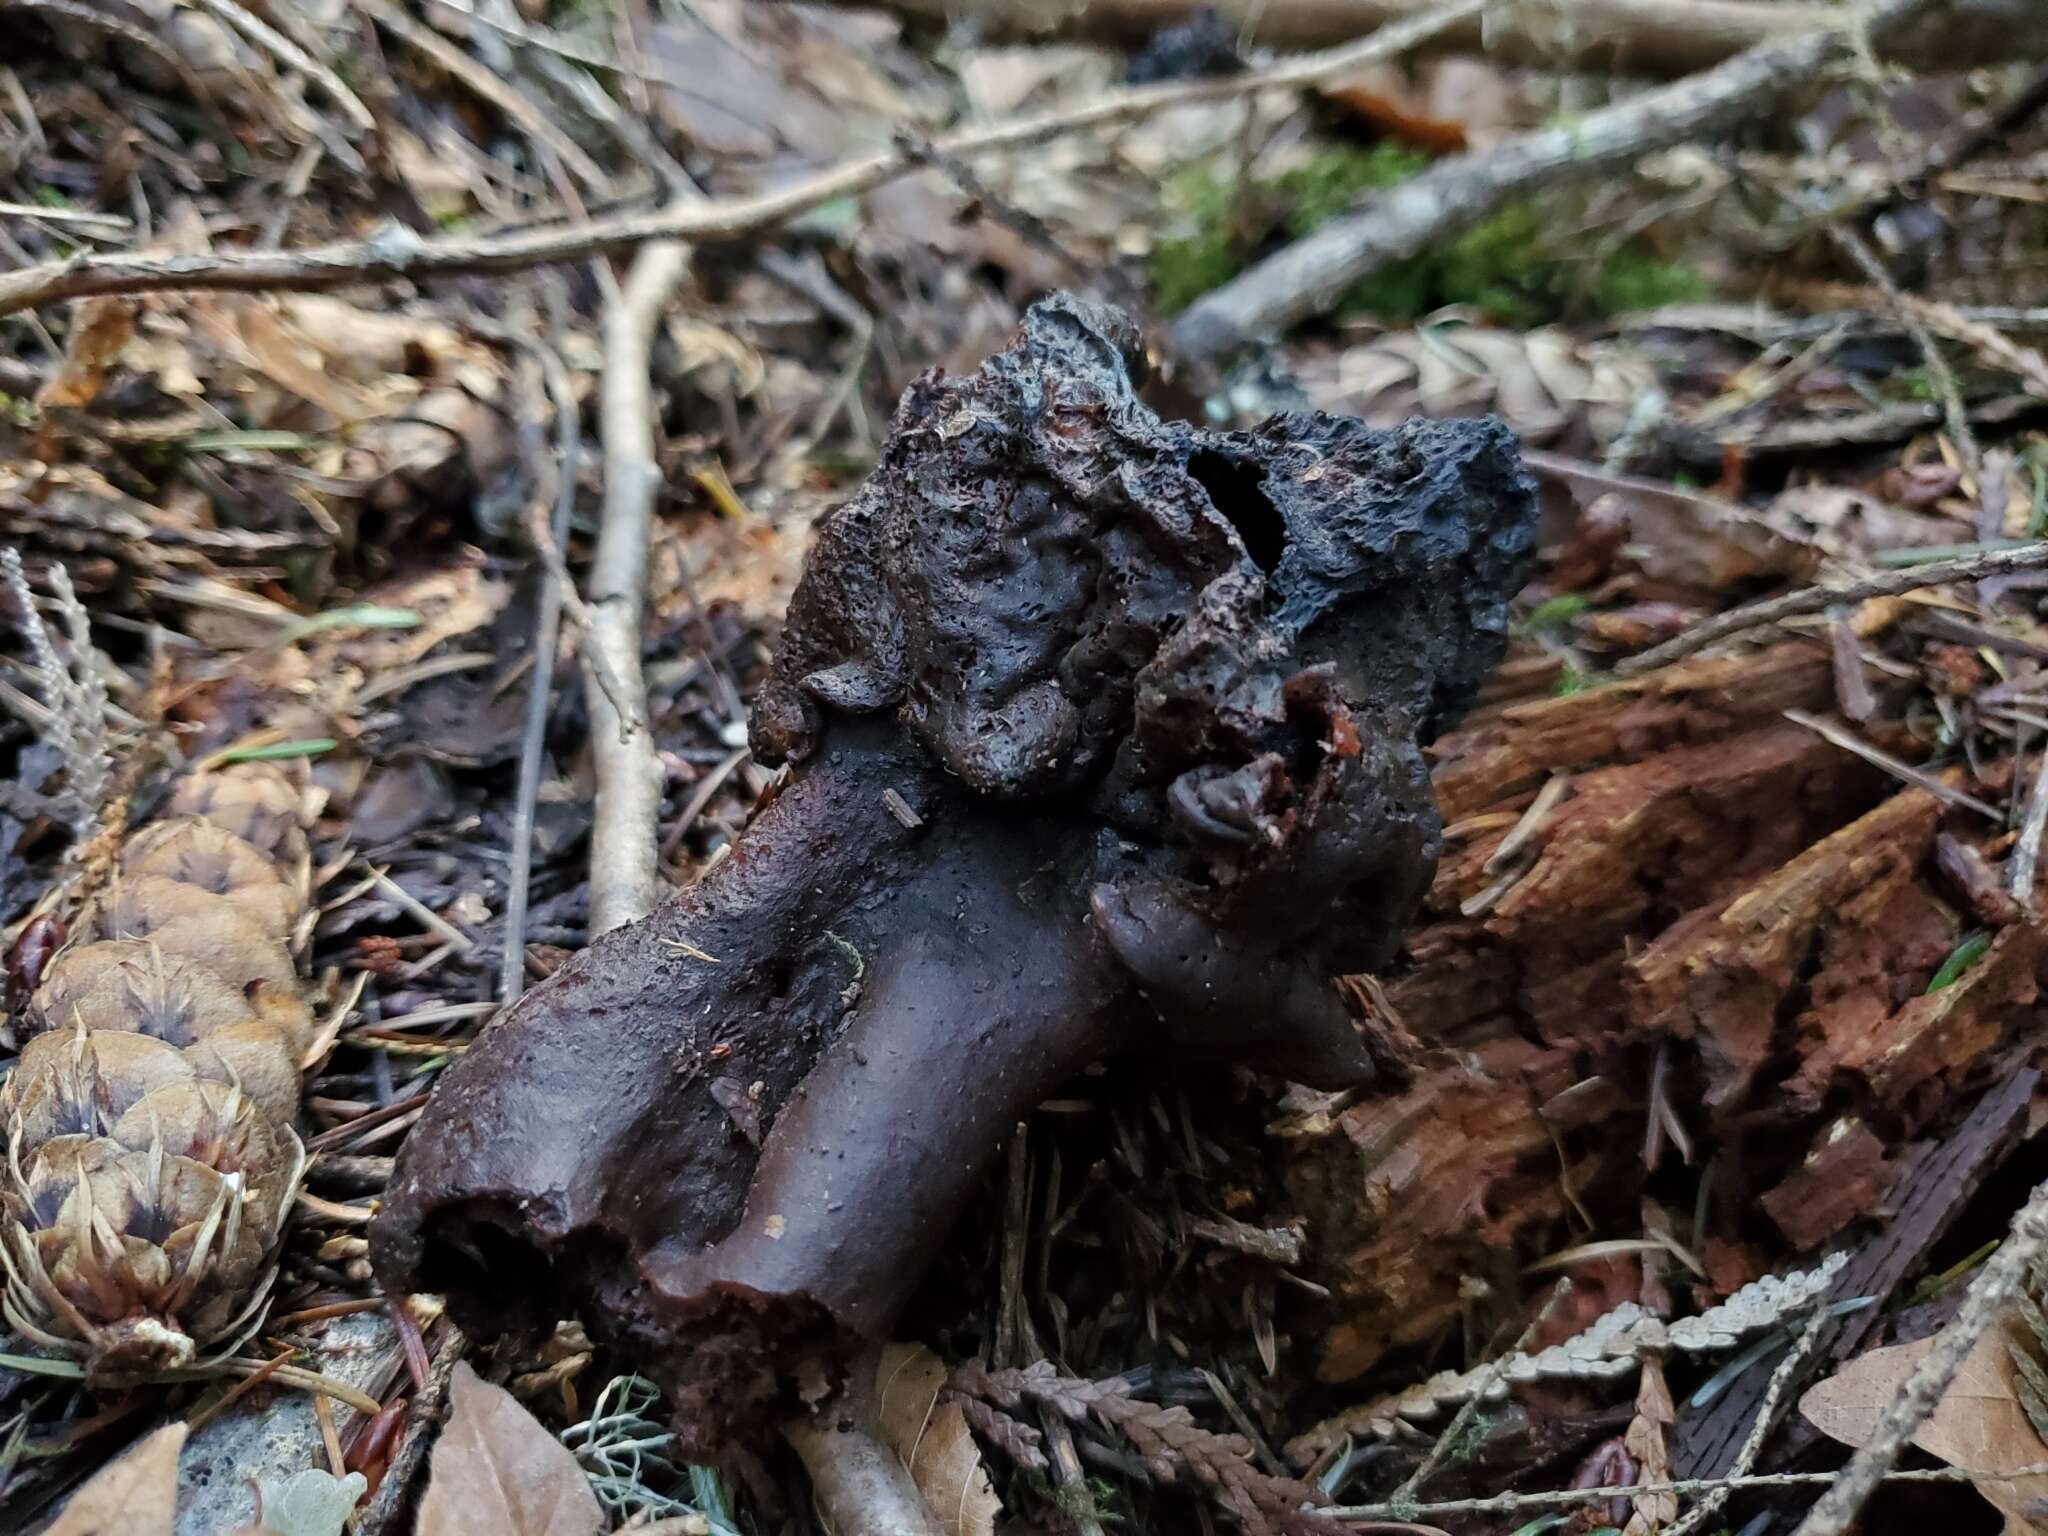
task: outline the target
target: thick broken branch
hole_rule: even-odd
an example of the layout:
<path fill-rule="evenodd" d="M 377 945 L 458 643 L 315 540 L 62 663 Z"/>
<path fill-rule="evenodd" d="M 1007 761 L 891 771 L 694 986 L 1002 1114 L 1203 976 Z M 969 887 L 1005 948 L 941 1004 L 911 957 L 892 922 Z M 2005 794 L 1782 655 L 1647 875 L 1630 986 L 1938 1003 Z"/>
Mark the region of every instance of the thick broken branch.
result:
<path fill-rule="evenodd" d="M 1851 29 L 1846 26 L 1763 43 L 1705 73 L 1630 98 L 1574 121 L 1533 130 L 1492 149 L 1442 161 L 1254 265 L 1191 305 L 1173 327 L 1172 341 L 1187 356 L 1212 356 L 1333 308 L 1350 287 L 1391 263 L 1415 256 L 1480 221 L 1513 199 L 1599 176 L 1615 167 L 1759 114 L 1790 89 L 1812 83 L 1851 50 Z M 1879 39 L 1893 38 L 1906 23 L 1947 7 L 1951 0 L 1879 0 L 1863 14 L 1868 31 Z"/>
<path fill-rule="evenodd" d="M 702 244 L 737 241 L 838 198 L 855 196 L 918 169 L 926 158 L 899 148 L 856 159 L 770 193 L 748 198 L 678 203 L 656 212 L 575 221 L 501 236 L 428 240 L 395 225 L 369 238 L 290 251 L 172 254 L 140 252 L 81 253 L 0 275 L 0 315 L 70 298 L 174 289 L 320 289 L 367 281 L 478 272 L 506 272 L 634 248 L 654 240 Z M 1118 90 L 1075 107 L 1024 115 L 934 139 L 924 153 L 955 157 L 1029 146 L 1060 135 L 1130 120 L 1182 104 L 1236 97 L 1249 90 L 1306 85 L 1365 64 L 1400 57 L 1445 28 L 1479 15 L 1488 0 L 1456 0 L 1356 43 L 1243 74 Z"/>
<path fill-rule="evenodd" d="M 1438 840 L 1417 738 L 1460 711 L 1499 650 L 1532 543 L 1533 495 L 1499 422 L 1416 423 L 1391 434 L 1325 415 L 1284 416 L 1231 435 L 1160 422 L 1135 397 L 1136 329 L 1075 300 L 1037 306 L 1014 345 L 967 379 L 924 378 L 907 393 L 875 477 L 822 529 L 753 724 L 755 755 L 793 773 L 729 859 L 647 919 L 608 934 L 502 1016 L 446 1079 L 409 1142 L 371 1241 L 387 1285 L 444 1292 L 465 1329 L 490 1334 L 575 1309 L 667 1386 L 693 1455 L 769 1432 L 796 1410 L 799 1384 L 832 1379 L 859 1341 L 886 1338 L 923 1268 L 1018 1118 L 1068 1074 L 1114 1051 L 1240 1061 L 1326 1087 L 1361 1082 L 1373 1063 L 1330 978 L 1387 956 L 1428 880 Z"/>
<path fill-rule="evenodd" d="M 1602 71 L 1646 75 L 1682 75 L 1712 66 L 1764 41 L 1840 24 L 1840 9 L 1829 5 L 1748 0 L 1562 0 L 1556 4 L 1508 3 L 1444 31 L 1428 47 L 1431 53 L 1478 51 L 1505 62 L 1558 70 Z M 875 5 L 906 17 L 941 25 L 965 19 L 979 42 L 1041 42 L 1071 37 L 1134 46 L 1213 7 L 1249 42 L 1270 48 L 1309 48 L 1333 45 L 1424 12 L 1429 0 L 1089 0 L 1067 5 L 962 4 L 960 0 L 834 0 L 838 3 Z M 2003 62 L 2048 51 L 2048 13 L 2026 0 L 1969 0 L 1949 25 L 1900 42 L 1899 55 L 1927 67 L 1959 67 Z"/>
<path fill-rule="evenodd" d="M 687 269 L 690 248 L 662 240 L 640 250 L 618 292 L 608 300 L 604 320 L 605 355 L 600 426 L 606 456 L 602 520 L 590 576 L 593 656 L 586 661 L 586 698 L 597 781 L 592 842 L 589 931 L 593 937 L 645 916 L 655 904 L 661 774 L 649 729 L 641 653 L 647 567 L 653 509 L 662 476 L 654 456 L 654 420 L 649 394 L 650 348 L 662 314 Z M 599 657 L 623 695 L 615 701 L 594 664 Z"/>

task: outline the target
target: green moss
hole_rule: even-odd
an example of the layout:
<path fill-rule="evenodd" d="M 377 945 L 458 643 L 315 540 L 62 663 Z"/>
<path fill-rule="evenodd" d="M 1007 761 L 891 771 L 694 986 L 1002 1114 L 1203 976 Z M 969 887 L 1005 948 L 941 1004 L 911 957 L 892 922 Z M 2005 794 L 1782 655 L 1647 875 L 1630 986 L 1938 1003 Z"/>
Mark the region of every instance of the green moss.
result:
<path fill-rule="evenodd" d="M 1711 286 L 1698 270 L 1684 263 L 1660 258 L 1632 243 L 1615 250 L 1600 266 L 1592 296 L 1594 307 L 1602 314 L 1611 315 L 1703 300 L 1711 296 Z"/>
<path fill-rule="evenodd" d="M 1546 217 L 1533 202 L 1508 206 L 1429 253 L 1387 265 L 1353 287 L 1336 306 L 1339 315 L 1365 315 L 1404 325 L 1440 308 L 1462 305 L 1502 323 L 1528 328 L 1581 311 L 1607 315 L 1707 296 L 1710 287 L 1692 267 L 1659 258 L 1633 241 L 1620 247 L 1587 273 L 1584 261 L 1548 242 Z M 1189 168 L 1169 179 L 1164 192 L 1172 232 L 1155 243 L 1150 262 L 1154 296 L 1161 309 L 1174 313 L 1231 278 L 1259 253 L 1260 234 L 1276 230 L 1297 239 L 1355 206 L 1367 193 L 1388 189 L 1414 175 L 1428 163 L 1424 154 L 1405 146 L 1385 142 L 1368 148 L 1335 144 L 1276 177 L 1245 184 L 1229 182 L 1206 168 Z M 1274 215 L 1255 229 L 1261 211 Z"/>
<path fill-rule="evenodd" d="M 1549 629 L 1564 629 L 1585 613 L 1589 606 L 1589 599 L 1583 594 L 1571 593 L 1551 597 L 1538 604 L 1522 621 L 1520 628 L 1525 633 Z"/>
<path fill-rule="evenodd" d="M 1298 238 L 1350 208 L 1365 192 L 1390 188 L 1413 176 L 1427 165 L 1428 157 L 1419 151 L 1387 140 L 1366 148 L 1342 143 L 1323 150 L 1307 161 L 1277 177 L 1273 184 L 1288 209 L 1286 222 L 1290 232 Z"/>
<path fill-rule="evenodd" d="M 1232 277 L 1242 262 L 1232 232 L 1232 186 L 1206 169 L 1187 168 L 1169 177 L 1164 187 L 1164 204 L 1181 232 L 1155 243 L 1150 258 L 1150 273 L 1155 301 L 1166 312 L 1177 312 Z"/>
<path fill-rule="evenodd" d="M 1599 676 L 1585 672 L 1567 662 L 1561 669 L 1551 688 L 1552 697 L 1567 697 L 1586 691 L 1598 685 L 1601 680 Z"/>

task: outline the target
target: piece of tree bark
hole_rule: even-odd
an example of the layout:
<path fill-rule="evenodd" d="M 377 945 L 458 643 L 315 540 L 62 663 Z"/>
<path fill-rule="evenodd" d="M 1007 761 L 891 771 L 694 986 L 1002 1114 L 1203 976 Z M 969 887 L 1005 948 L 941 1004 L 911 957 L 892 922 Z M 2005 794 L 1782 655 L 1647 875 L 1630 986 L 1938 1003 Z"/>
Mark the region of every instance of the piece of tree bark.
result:
<path fill-rule="evenodd" d="M 1477 223 L 1512 200 L 1594 178 L 1647 154 L 1755 117 L 1792 89 L 1811 84 L 1852 50 L 1852 33 L 1846 26 L 1761 43 L 1712 69 L 1622 101 L 1573 121 L 1532 130 L 1491 149 L 1443 160 L 1257 263 L 1192 304 L 1172 326 L 1171 342 L 1185 357 L 1206 358 L 1276 334 L 1290 324 L 1331 310 L 1354 284 L 1391 263 L 1412 257 Z M 1876 0 L 1860 16 L 1873 41 L 1894 39 L 1906 24 L 1947 11 L 1952 0 Z"/>
<path fill-rule="evenodd" d="M 1830 659 L 1823 647 L 1793 641 L 1749 656 L 1695 660 L 1634 679 L 1555 698 L 1530 699 L 1476 715 L 1435 744 L 1435 789 L 1446 821 L 1455 822 L 1537 789 L 1553 772 L 1589 765 L 1630 763 L 1683 744 L 1703 744 L 1776 720 L 1787 708 L 1826 708 L 1832 685 Z"/>
<path fill-rule="evenodd" d="M 1933 796 L 1916 789 L 1894 796 L 1759 880 L 1725 906 L 1707 907 L 1673 925 L 1626 965 L 1630 1009 L 1636 1016 L 1697 1045 L 1707 1085 L 1702 1102 L 1710 1114 L 1746 1100 L 1756 1074 L 1773 1051 L 1781 1006 L 1792 986 L 1807 979 L 1819 932 L 1845 918 L 1866 933 L 1884 932 L 1883 914 L 1932 849 L 1942 806 Z M 1931 974 L 1954 941 L 1953 929 L 1942 926 L 1926 968 Z M 1826 1017 L 1834 1000 L 1823 989 L 1813 1011 Z M 1875 893 L 1872 910 L 1858 910 Z"/>
<path fill-rule="evenodd" d="M 1502 5 L 1486 18 L 1462 23 L 1431 43 L 1430 52 L 1481 52 L 1505 62 L 1553 69 L 1675 76 L 1710 67 L 1762 41 L 1841 23 L 1839 7 L 1806 3 L 1771 4 L 1763 0 L 1564 0 L 1556 5 Z M 1029 0 L 831 0 L 835 3 L 876 6 L 924 23 L 970 27 L 977 41 L 1027 43 L 1073 38 L 1135 46 L 1167 27 L 1184 24 L 1212 5 L 1240 36 L 1260 46 L 1286 49 L 1327 46 L 1430 10 L 1430 0 L 1085 0 L 1072 4 L 1033 3 Z M 1965 67 L 2033 56 L 2048 50 L 2048 15 L 2028 0 L 1968 0 L 1948 25 L 1898 42 L 1895 55 L 1921 66 Z"/>
<path fill-rule="evenodd" d="M 755 753 L 793 773 L 727 861 L 644 921 L 610 932 L 500 1017 L 435 1092 L 371 1232 L 374 1261 L 392 1289 L 441 1291 L 468 1333 L 547 1323 L 572 1306 L 669 1390 L 691 1455 L 767 1434 L 830 1384 L 860 1340 L 881 1340 L 1011 1126 L 1065 1076 L 1112 1051 L 1237 1060 L 1330 1088 L 1363 1082 L 1374 1058 L 1330 983 L 1337 972 L 1384 959 L 1426 885 L 1437 839 L 1417 737 L 1459 712 L 1498 653 L 1533 543 L 1534 498 L 1500 422 L 1414 423 L 1389 435 L 1327 415 L 1281 416 L 1246 434 L 1159 422 L 1134 395 L 1138 332 L 1118 316 L 1060 297 L 1033 308 L 1017 341 L 973 376 L 913 385 L 873 478 L 822 530 L 754 718 Z"/>
<path fill-rule="evenodd" d="M 1894 1191 L 1893 1213 L 1882 1229 L 1862 1243 L 1831 1287 L 1830 1300 L 1871 1297 L 1873 1304 L 1831 1321 L 1821 1346 L 1812 1353 L 1802 1377 L 1819 1375 L 1853 1355 L 1882 1317 L 1891 1293 L 1925 1262 L 1928 1253 L 1984 1180 L 2023 1135 L 2038 1073 L 2025 1068 L 1985 1094 L 1947 1139 L 1915 1156 Z M 1673 1469 L 1682 1478 L 1721 1476 L 1733 1461 L 1767 1389 L 1775 1362 L 1766 1359 L 1753 1365 L 1706 1409 L 1682 1417 Z"/>

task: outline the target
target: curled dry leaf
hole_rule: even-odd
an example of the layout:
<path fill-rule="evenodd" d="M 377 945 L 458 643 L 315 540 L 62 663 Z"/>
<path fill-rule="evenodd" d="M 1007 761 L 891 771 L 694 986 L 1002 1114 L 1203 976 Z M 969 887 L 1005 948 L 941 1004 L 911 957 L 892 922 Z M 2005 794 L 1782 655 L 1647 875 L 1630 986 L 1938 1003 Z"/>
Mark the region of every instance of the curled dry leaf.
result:
<path fill-rule="evenodd" d="M 1641 1364 L 1635 1414 L 1624 1435 L 1625 1446 L 1639 1469 L 1637 1481 L 1647 1485 L 1670 1480 L 1670 1430 L 1677 1417 L 1660 1358 L 1651 1354 Z M 1623 1536 L 1649 1536 L 1675 1521 L 1678 1515 L 1677 1496 L 1667 1493 L 1646 1495 L 1636 1498 Z"/>
<path fill-rule="evenodd" d="M 44 1536 L 172 1536 L 174 1522 L 177 1462 L 187 1431 L 184 1423 L 170 1423 L 141 1440 L 116 1460 L 104 1467 L 73 1496 Z"/>
<path fill-rule="evenodd" d="M 506 1391 L 481 1380 L 466 1362 L 457 1366 L 451 1385 L 452 1416 L 432 1452 L 428 1488 L 421 1505 L 416 1536 L 593 1536 L 604 1524 L 599 1505 L 573 1455 Z"/>
<path fill-rule="evenodd" d="M 2006 1517 L 2008 1536 L 2036 1531 L 2026 1512 L 2029 1505 L 2048 1495 L 2048 1475 L 2014 1479 L 1998 1476 L 2048 1460 L 2048 1448 L 2029 1422 L 2020 1401 L 2009 1341 L 2026 1346 L 2027 1336 L 2015 1319 L 1988 1331 L 1965 1360 L 1956 1378 L 1914 1438 L 1914 1444 L 1977 1478 L 1976 1489 Z M 1804 1416 L 1829 1437 L 1859 1447 L 1867 1442 L 1903 1385 L 1935 1342 L 1932 1338 L 1867 1352 L 1803 1395 L 1799 1407 Z"/>
<path fill-rule="evenodd" d="M 993 1536 L 995 1517 L 1002 1511 L 959 1401 L 937 1401 L 950 1372 L 934 1352 L 918 1344 L 891 1344 L 882 1351 L 876 1370 L 875 1395 L 882 1439 L 908 1467 L 918 1490 L 948 1536 Z"/>
<path fill-rule="evenodd" d="M 133 334 L 136 301 L 123 297 L 100 297 L 83 302 L 68 333 L 64 359 L 36 393 L 35 405 L 44 416 L 34 442 L 35 457 L 48 461 L 56 458 L 65 435 L 59 424 L 59 413 L 88 408 L 101 390 L 107 374 Z"/>

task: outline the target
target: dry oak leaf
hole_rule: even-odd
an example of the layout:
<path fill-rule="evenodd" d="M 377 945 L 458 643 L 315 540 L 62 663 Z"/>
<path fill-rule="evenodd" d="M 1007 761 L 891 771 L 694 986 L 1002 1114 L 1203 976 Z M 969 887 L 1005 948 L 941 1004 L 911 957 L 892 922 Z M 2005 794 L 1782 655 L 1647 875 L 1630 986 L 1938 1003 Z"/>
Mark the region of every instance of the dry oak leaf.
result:
<path fill-rule="evenodd" d="M 1976 1475 L 2007 1473 L 2048 1460 L 2048 1448 L 2030 1424 L 2018 1398 L 2008 1340 L 2032 1347 L 2025 1330 L 2010 1323 L 1990 1329 L 1965 1359 L 1954 1381 L 1913 1439 L 1916 1445 L 1963 1471 Z M 1858 1448 L 1867 1442 L 1905 1382 L 1935 1342 L 1931 1339 L 1866 1352 L 1811 1389 L 1799 1401 L 1802 1414 L 1829 1437 Z M 2027 1506 L 2048 1496 L 2048 1475 L 2017 1479 L 1986 1476 L 1972 1486 L 2006 1517 L 2006 1536 L 2019 1536 L 2048 1527 L 2028 1517 Z"/>
<path fill-rule="evenodd" d="M 949 1373 L 942 1360 L 921 1344 L 894 1344 L 884 1347 L 877 1366 L 875 1390 L 881 1438 L 906 1465 L 919 1492 L 948 1536 L 993 1536 L 995 1518 L 1002 1510 L 959 1402 L 937 1400 Z"/>
<path fill-rule="evenodd" d="M 482 1381 L 465 1362 L 457 1366 L 451 1385 L 452 1413 L 432 1452 L 428 1487 L 420 1508 L 415 1536 L 592 1536 L 604 1526 L 602 1511 L 573 1455 L 505 1390 Z"/>
<path fill-rule="evenodd" d="M 43 1536 L 173 1536 L 178 1458 L 188 1428 L 180 1422 L 168 1424 L 147 1436 L 93 1476 L 71 1499 Z"/>

